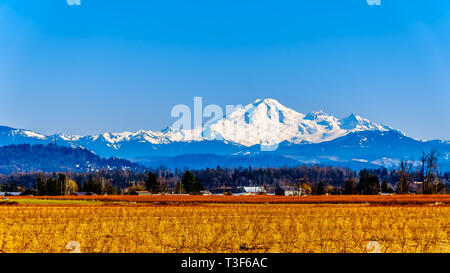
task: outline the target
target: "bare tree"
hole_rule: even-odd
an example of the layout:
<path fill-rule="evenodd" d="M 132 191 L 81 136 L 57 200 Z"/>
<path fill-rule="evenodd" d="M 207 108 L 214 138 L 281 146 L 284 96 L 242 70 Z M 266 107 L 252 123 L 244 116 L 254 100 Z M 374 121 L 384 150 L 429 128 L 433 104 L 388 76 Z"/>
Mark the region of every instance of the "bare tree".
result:
<path fill-rule="evenodd" d="M 398 186 L 397 184 L 397 189 L 398 193 L 403 194 L 409 193 L 410 184 L 412 179 L 412 175 L 411 172 L 412 168 L 412 164 L 402 160 L 400 166 L 400 172 Z"/>
<path fill-rule="evenodd" d="M 428 194 L 433 193 L 434 183 L 435 181 L 438 177 L 438 154 L 436 150 L 432 149 L 429 153 L 424 156 L 425 155 L 422 155 L 421 160 L 425 159 L 425 164 L 422 165 L 423 170 L 424 171 L 420 174 L 423 175 L 423 192 Z"/>
<path fill-rule="evenodd" d="M 420 158 L 420 170 L 419 168 L 420 174 L 420 183 L 421 181 L 424 186 L 425 180 L 425 167 L 428 159 L 428 155 L 425 151 L 421 150 L 422 154 Z"/>

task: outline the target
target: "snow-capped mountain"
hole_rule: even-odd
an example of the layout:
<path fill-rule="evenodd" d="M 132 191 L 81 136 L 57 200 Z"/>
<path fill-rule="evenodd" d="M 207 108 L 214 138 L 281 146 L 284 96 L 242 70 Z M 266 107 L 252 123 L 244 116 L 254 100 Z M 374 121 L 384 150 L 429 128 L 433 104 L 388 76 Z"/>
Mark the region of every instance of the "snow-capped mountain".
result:
<path fill-rule="evenodd" d="M 396 160 L 417 157 L 421 148 L 439 147 L 444 155 L 450 154 L 450 143 L 446 141 L 419 141 L 408 137 L 400 131 L 387 126 L 374 123 L 353 113 L 342 119 L 337 118 L 322 111 L 318 111 L 302 114 L 284 106 L 274 99 L 259 99 L 247 105 L 236 108 L 231 112 L 216 120 L 207 122 L 203 128 L 188 130 L 169 127 L 160 131 L 141 130 L 136 132 L 106 133 L 90 136 L 82 136 L 58 134 L 47 136 L 29 130 L 0 127 L 0 146 L 14 144 L 38 144 L 55 143 L 63 146 L 80 147 L 86 148 L 101 156 L 116 156 L 129 159 L 155 157 L 166 157 L 190 154 L 206 153 L 224 156 L 235 155 L 241 156 L 259 154 L 263 145 L 277 144 L 279 148 L 271 153 L 279 155 L 286 155 L 302 162 L 324 162 L 324 159 L 339 162 L 344 160 L 358 162 L 381 162 L 385 158 Z M 449 155 L 444 159 L 449 161 Z"/>
<path fill-rule="evenodd" d="M 335 139 L 351 132 L 369 130 L 389 131 L 393 129 L 388 127 L 379 125 L 353 114 L 341 120 L 322 111 L 312 112 L 305 114 L 299 113 L 282 105 L 277 101 L 273 99 L 267 99 L 261 100 L 259 99 L 254 102 L 238 109 L 207 127 L 203 132 L 203 137 L 217 140 L 221 138 L 228 141 L 246 146 L 251 146 L 259 144 L 268 145 L 278 144 L 284 141 L 295 143 L 318 143 Z"/>
<path fill-rule="evenodd" d="M 152 144 L 167 144 L 175 142 L 183 142 L 211 140 L 226 141 L 239 145 L 250 146 L 261 144 L 273 145 L 286 141 L 294 143 L 318 143 L 332 140 L 352 132 L 370 130 L 389 131 L 393 128 L 376 124 L 353 113 L 344 119 L 339 119 L 321 111 L 302 114 L 284 106 L 274 99 L 258 99 L 252 103 L 237 109 L 220 119 L 207 124 L 203 129 L 180 130 L 169 127 L 161 131 L 148 131 L 142 130 L 135 132 L 107 133 L 91 136 L 57 135 L 47 136 L 27 130 L 15 129 L 4 127 L 14 143 L 18 139 L 27 138 L 38 141 L 66 142 L 83 146 L 95 143 L 102 143 L 108 147 L 115 149 L 120 149 L 121 145 L 129 141 Z"/>

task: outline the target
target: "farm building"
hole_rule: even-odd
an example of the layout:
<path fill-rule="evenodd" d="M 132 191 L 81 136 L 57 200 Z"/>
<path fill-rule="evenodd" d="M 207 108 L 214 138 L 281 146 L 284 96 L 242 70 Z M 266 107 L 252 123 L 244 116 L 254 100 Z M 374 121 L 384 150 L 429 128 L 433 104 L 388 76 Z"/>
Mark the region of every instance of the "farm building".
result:
<path fill-rule="evenodd" d="M 97 195 L 96 193 L 90 192 L 74 192 L 73 194 L 77 196 L 82 196 L 93 195 Z"/>
<path fill-rule="evenodd" d="M 279 187 L 275 190 L 275 194 L 277 195 L 292 196 L 298 196 L 302 195 L 302 189 L 298 187 L 291 187 L 287 186 L 285 187 Z"/>
<path fill-rule="evenodd" d="M 267 192 L 265 188 L 261 186 L 258 186 L 254 187 L 243 187 L 242 190 L 241 194 L 267 194 Z"/>
<path fill-rule="evenodd" d="M 84 196 L 89 194 L 86 192 L 74 192 L 74 195 L 79 196 Z"/>
<path fill-rule="evenodd" d="M 152 195 L 152 193 L 148 191 L 135 191 L 130 194 L 134 195 L 138 195 L 142 196 L 147 195 Z"/>

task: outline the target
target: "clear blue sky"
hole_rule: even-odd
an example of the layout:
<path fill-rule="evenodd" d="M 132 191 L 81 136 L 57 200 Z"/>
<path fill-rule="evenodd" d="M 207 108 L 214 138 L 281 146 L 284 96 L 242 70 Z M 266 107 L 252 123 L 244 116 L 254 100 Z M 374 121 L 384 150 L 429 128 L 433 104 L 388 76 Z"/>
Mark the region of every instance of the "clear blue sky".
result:
<path fill-rule="evenodd" d="M 159 130 L 173 122 L 170 113 L 172 106 L 179 103 L 192 105 L 194 96 L 203 96 L 205 104 L 247 104 L 258 98 L 273 98 L 302 113 L 322 109 L 329 114 L 342 117 L 354 112 L 373 121 L 401 129 L 411 136 L 426 139 L 450 139 L 450 0 L 382 0 L 382 6 L 368 6 L 365 0 L 338 1 L 332 0 L 309 1 L 223 0 L 108 1 L 82 0 L 81 6 L 68 6 L 65 0 L 0 0 L 0 125 L 31 129 L 45 133 L 89 134 L 144 129 Z"/>

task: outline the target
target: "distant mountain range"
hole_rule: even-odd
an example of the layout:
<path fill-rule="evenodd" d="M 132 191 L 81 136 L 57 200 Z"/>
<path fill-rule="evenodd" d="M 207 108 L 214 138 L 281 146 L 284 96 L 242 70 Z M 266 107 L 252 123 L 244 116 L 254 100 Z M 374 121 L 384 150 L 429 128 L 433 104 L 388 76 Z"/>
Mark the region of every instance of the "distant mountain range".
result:
<path fill-rule="evenodd" d="M 192 130 L 176 129 L 169 127 L 161 131 L 148 131 L 142 130 L 135 132 L 107 133 L 91 136 L 84 136 L 57 134 L 48 136 L 28 130 L 5 127 L 0 127 L 0 146 L 15 144 L 44 144 L 53 143 L 64 146 L 85 148 L 103 157 L 120 157 L 151 166 L 163 165 L 173 167 L 186 167 L 247 166 L 265 166 L 295 165 L 313 163 L 357 168 L 370 167 L 395 167 L 402 160 L 418 160 L 421 150 L 437 149 L 440 155 L 439 161 L 443 170 L 450 170 L 450 142 L 442 140 L 424 141 L 410 138 L 399 130 L 383 125 L 376 124 L 353 113 L 347 117 L 340 119 L 320 111 L 303 114 L 297 112 L 282 105 L 274 99 L 263 99 L 236 109 L 230 113 L 212 122 L 208 122 L 203 128 Z M 275 147 L 278 149 L 267 149 L 267 147 Z"/>

